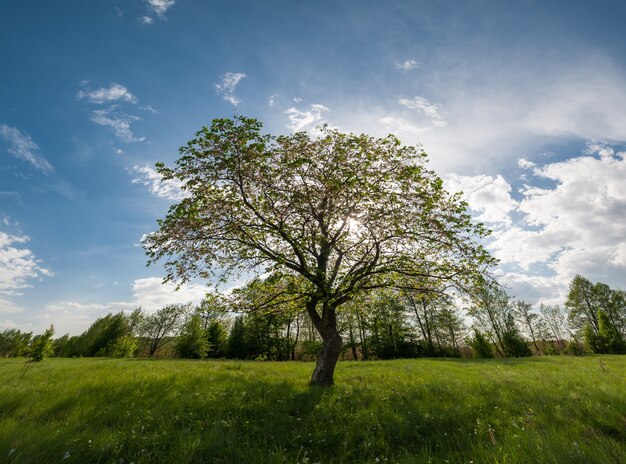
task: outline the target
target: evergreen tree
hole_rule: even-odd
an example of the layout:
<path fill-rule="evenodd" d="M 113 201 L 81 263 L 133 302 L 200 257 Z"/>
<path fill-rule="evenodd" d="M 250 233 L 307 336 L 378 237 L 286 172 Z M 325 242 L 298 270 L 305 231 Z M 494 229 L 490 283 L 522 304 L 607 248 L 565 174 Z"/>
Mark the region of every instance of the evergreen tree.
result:
<path fill-rule="evenodd" d="M 246 336 L 243 317 L 241 316 L 236 318 L 230 332 L 226 347 L 226 357 L 229 358 L 245 359 L 247 355 Z"/>
<path fill-rule="evenodd" d="M 225 353 L 225 348 L 228 338 L 228 334 L 219 320 L 215 319 L 209 324 L 206 332 L 207 336 L 207 340 L 210 348 L 209 351 L 208 356 L 212 358 L 217 358 L 224 357 Z"/>

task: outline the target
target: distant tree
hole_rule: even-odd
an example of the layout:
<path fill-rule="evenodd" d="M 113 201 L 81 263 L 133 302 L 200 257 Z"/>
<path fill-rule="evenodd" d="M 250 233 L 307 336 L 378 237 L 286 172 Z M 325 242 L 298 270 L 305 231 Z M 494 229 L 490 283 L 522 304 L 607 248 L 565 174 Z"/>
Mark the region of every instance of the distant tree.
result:
<path fill-rule="evenodd" d="M 54 342 L 53 338 L 54 332 L 54 328 L 52 324 L 43 334 L 35 338 L 32 344 L 31 355 L 32 360 L 38 362 L 54 354 Z"/>
<path fill-rule="evenodd" d="M 219 319 L 214 319 L 209 325 L 206 331 L 206 336 L 209 348 L 208 357 L 215 358 L 220 358 L 225 356 L 225 348 L 228 338 L 228 333 L 222 324 Z"/>
<path fill-rule="evenodd" d="M 532 352 L 525 339 L 524 339 L 515 323 L 513 314 L 509 313 L 505 320 L 505 325 L 502 337 L 502 342 L 503 352 L 505 357 L 527 357 L 532 355 Z"/>
<path fill-rule="evenodd" d="M 567 319 L 567 311 L 562 307 L 558 305 L 545 305 L 541 304 L 539 307 L 539 313 L 540 317 L 539 324 L 541 334 L 543 338 L 549 341 L 554 341 L 557 349 L 561 351 L 565 348 L 567 339 L 568 339 L 569 327 Z"/>
<path fill-rule="evenodd" d="M 411 337 L 413 331 L 409 328 L 405 315 L 406 308 L 399 292 L 391 290 L 378 290 L 370 295 L 368 311 L 368 327 L 370 334 L 368 341 L 368 345 L 371 355 L 381 359 L 388 359 L 413 356 L 416 354 L 416 346 Z"/>
<path fill-rule="evenodd" d="M 70 338 L 69 334 L 66 334 L 53 341 L 55 342 L 53 348 L 55 357 L 69 357 L 70 347 Z"/>
<path fill-rule="evenodd" d="M 505 324 L 506 315 L 510 312 L 510 298 L 502 288 L 496 285 L 479 288 L 474 297 L 474 301 L 467 313 L 474 319 L 475 323 L 479 330 L 476 333 L 486 334 L 491 340 L 495 349 L 500 356 L 505 357 L 503 336 L 506 329 Z"/>
<path fill-rule="evenodd" d="M 190 309 L 190 305 L 172 304 L 159 309 L 151 314 L 145 315 L 139 329 L 140 334 L 146 341 L 148 345 L 148 352 L 149 356 L 154 356 L 159 349 L 168 341 L 168 337 L 176 336 L 182 327 L 184 322 L 185 315 L 189 313 Z"/>
<path fill-rule="evenodd" d="M 227 358 L 243 359 L 247 358 L 248 352 L 246 344 L 246 336 L 243 316 L 240 316 L 235 319 L 227 341 L 225 354 Z"/>
<path fill-rule="evenodd" d="M 519 308 L 515 303 L 500 286 L 494 284 L 478 290 L 475 295 L 474 303 L 467 313 L 474 318 L 475 324 L 479 329 L 489 336 L 497 353 L 503 357 L 515 357 L 530 356 L 532 353 L 526 343 L 516 322 L 515 316 Z"/>
<path fill-rule="evenodd" d="M 123 312 L 115 314 L 110 313 L 98 319 L 82 334 L 75 340 L 69 339 L 70 346 L 68 350 L 70 356 L 113 356 L 114 349 L 119 354 L 119 346 L 124 343 L 116 340 L 126 337 L 133 337 L 133 326 L 136 316 L 136 311 L 130 314 L 131 317 Z"/>
<path fill-rule="evenodd" d="M 495 262 L 481 245 L 473 239 L 488 234 L 483 226 L 474 223 L 460 194 L 451 195 L 444 189 L 442 180 L 425 166 L 426 153 L 415 147 L 405 147 L 393 136 L 377 139 L 363 135 L 344 134 L 328 127 L 321 127 L 317 139 L 304 132 L 286 136 L 261 135 L 261 124 L 252 118 L 236 117 L 232 119 L 217 119 L 180 150 L 181 156 L 173 169 L 158 163 L 157 169 L 164 179 L 179 180 L 188 196 L 172 208 L 156 230 L 143 241 L 151 263 L 166 259 L 167 279 L 185 281 L 193 276 L 223 278 L 241 271 L 264 273 L 277 270 L 303 279 L 303 289 L 299 296 L 323 342 L 310 384 L 330 386 L 343 343 L 337 327 L 337 310 L 360 293 L 376 288 L 393 287 L 398 277 L 427 277 L 434 281 L 446 281 L 462 289 L 474 285 Z"/>
<path fill-rule="evenodd" d="M 621 333 L 604 311 L 599 310 L 597 315 L 598 327 L 597 333 L 592 329 L 591 325 L 587 325 L 584 330 L 584 338 L 587 348 L 594 353 L 603 354 L 626 354 L 626 341 Z"/>
<path fill-rule="evenodd" d="M 473 356 L 476 358 L 493 358 L 494 356 L 492 346 L 489 340 L 479 331 L 475 329 L 473 338 L 470 341 L 470 345 L 472 349 Z"/>
<path fill-rule="evenodd" d="M 124 358 L 136 356 L 135 355 L 139 347 L 138 339 L 132 335 L 124 335 L 113 340 L 110 344 L 107 349 L 107 355 L 113 357 Z"/>
<path fill-rule="evenodd" d="M 540 331 L 540 315 L 532 310 L 532 305 L 522 301 L 517 301 L 514 310 L 515 316 L 524 330 L 529 336 L 538 354 L 541 354 L 543 350 L 540 347 L 538 343 L 538 339 Z"/>
<path fill-rule="evenodd" d="M 17 329 L 6 329 L 0 333 L 0 357 L 17 357 L 26 356 L 29 351 L 30 344 L 32 337 L 32 333 L 24 333 Z"/>
<path fill-rule="evenodd" d="M 205 358 L 210 348 L 204 331 L 202 327 L 200 315 L 194 314 L 189 317 L 182 330 L 178 338 L 176 345 L 176 352 L 180 357 L 187 358 Z"/>
<path fill-rule="evenodd" d="M 594 284 L 582 276 L 578 275 L 571 282 L 567 299 L 565 304 L 569 311 L 568 320 L 573 329 L 581 333 L 586 326 L 597 336 L 600 328 L 598 317 L 599 311 L 602 311 L 608 320 L 622 335 L 626 337 L 626 293 L 622 290 L 614 290 L 602 283 Z"/>

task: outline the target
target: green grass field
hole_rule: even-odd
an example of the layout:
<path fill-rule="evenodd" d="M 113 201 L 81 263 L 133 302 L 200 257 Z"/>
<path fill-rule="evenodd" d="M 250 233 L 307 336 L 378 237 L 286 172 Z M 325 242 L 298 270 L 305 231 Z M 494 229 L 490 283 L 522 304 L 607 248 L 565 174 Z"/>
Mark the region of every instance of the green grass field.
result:
<path fill-rule="evenodd" d="M 228 463 L 335 463 L 339 462 L 380 463 L 519 463 L 626 463 L 626 357 L 548 357 L 517 360 L 403 360 L 379 362 L 343 362 L 338 365 L 335 387 L 327 389 L 307 387 L 312 363 L 109 359 L 52 359 L 36 364 L 14 359 L 0 360 L 0 462 L 15 463 L 113 463 L 183 463 L 187 462 Z"/>

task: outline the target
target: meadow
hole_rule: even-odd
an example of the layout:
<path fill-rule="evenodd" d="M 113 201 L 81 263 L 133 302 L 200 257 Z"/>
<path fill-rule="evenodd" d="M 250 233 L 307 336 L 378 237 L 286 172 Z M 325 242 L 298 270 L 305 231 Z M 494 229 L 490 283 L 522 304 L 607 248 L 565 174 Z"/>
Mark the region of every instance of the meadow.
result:
<path fill-rule="evenodd" d="M 339 363 L 335 377 L 336 385 L 329 388 L 307 386 L 313 363 L 116 359 L 48 359 L 40 363 L 27 363 L 22 359 L 0 359 L 0 463 L 19 463 L 349 463 L 626 463 L 626 356 L 554 357 L 520 359 L 472 360 L 426 359 Z"/>

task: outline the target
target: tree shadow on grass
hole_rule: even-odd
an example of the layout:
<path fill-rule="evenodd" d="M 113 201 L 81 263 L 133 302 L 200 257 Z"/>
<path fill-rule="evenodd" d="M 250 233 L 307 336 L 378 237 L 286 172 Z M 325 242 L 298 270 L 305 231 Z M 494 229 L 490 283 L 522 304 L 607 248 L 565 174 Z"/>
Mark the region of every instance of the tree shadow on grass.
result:
<path fill-rule="evenodd" d="M 65 390 L 41 392 L 41 406 L 27 417 L 19 413 L 23 403 L 11 403 L 9 413 L 17 423 L 0 438 L 8 449 L 0 449 L 0 461 L 13 448 L 17 449 L 12 462 L 60 462 L 66 452 L 70 455 L 63 462 L 97 463 L 102 462 L 168 463 L 173 462 L 259 463 L 268 462 L 375 462 L 376 458 L 394 461 L 407 456 L 415 462 L 428 459 L 458 461 L 479 452 L 492 457 L 512 452 L 508 447 L 514 434 L 526 434 L 537 441 L 562 428 L 567 436 L 562 445 L 572 448 L 571 442 L 588 439 L 590 443 L 610 440 L 623 450 L 626 437 L 610 408 L 626 411 L 625 398 L 616 390 L 585 391 L 586 386 L 550 384 L 547 389 L 525 383 L 521 377 L 482 377 L 480 369 L 468 377 L 452 376 L 446 381 L 446 367 L 480 366 L 484 362 L 436 360 L 442 372 L 438 377 L 414 378 L 411 372 L 404 372 L 400 362 L 377 365 L 385 372 L 367 377 L 367 372 L 348 374 L 339 366 L 338 384 L 331 388 L 308 387 L 300 374 L 287 373 L 282 379 L 275 369 L 268 375 L 258 363 L 219 363 L 155 375 L 132 371 L 133 375 L 122 375 L 113 369 L 111 376 L 99 381 L 78 379 Z M 509 458 L 506 462 L 523 462 L 524 456 L 531 460 L 533 449 L 515 450 L 520 460 Z M 590 462 L 600 462 L 606 456 L 581 455 Z M 574 455 L 561 462 L 577 462 Z"/>

